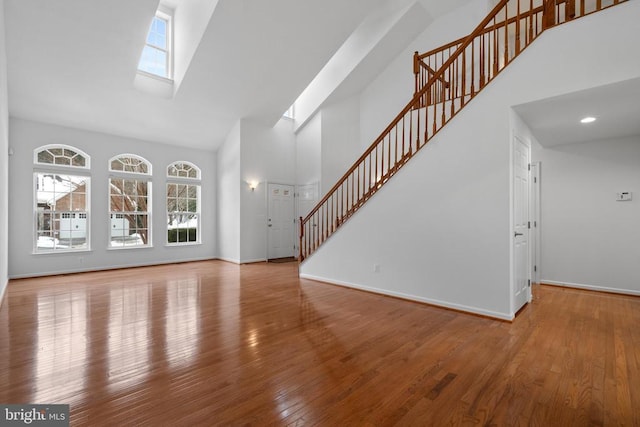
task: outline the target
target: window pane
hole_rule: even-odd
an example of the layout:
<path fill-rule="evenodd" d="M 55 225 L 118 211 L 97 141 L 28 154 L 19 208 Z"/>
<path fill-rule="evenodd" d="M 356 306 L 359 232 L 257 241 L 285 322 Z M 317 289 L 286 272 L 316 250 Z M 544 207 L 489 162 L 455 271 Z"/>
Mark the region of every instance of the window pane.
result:
<path fill-rule="evenodd" d="M 55 162 L 55 164 L 59 165 L 63 165 L 67 166 L 71 165 L 71 159 L 67 157 L 56 157 Z"/>
<path fill-rule="evenodd" d="M 110 171 L 123 172 L 146 174 L 149 174 L 150 169 L 149 165 L 146 160 L 135 157 L 125 156 L 120 156 L 110 161 Z"/>
<path fill-rule="evenodd" d="M 151 45 L 159 48 L 165 50 L 167 49 L 166 37 L 167 33 L 167 22 L 161 18 L 155 17 L 153 20 L 151 28 L 147 39 L 147 43 Z"/>
<path fill-rule="evenodd" d="M 161 50 L 148 45 L 144 47 L 138 68 L 143 71 L 156 75 L 167 78 L 167 53 Z"/>
<path fill-rule="evenodd" d="M 74 150 L 66 148 L 58 148 L 53 147 L 45 149 L 38 152 L 36 158 L 36 163 L 47 164 L 52 164 L 66 166 L 87 167 L 87 158 L 83 155 Z"/>
<path fill-rule="evenodd" d="M 80 176 L 43 173 L 36 173 L 36 251 L 52 251 L 74 249 L 87 249 L 88 226 L 87 197 L 89 178 Z"/>
<path fill-rule="evenodd" d="M 72 193 L 71 196 L 71 204 L 70 209 L 75 210 L 75 211 L 82 210 L 82 211 L 86 210 L 86 194 L 82 193 Z"/>
<path fill-rule="evenodd" d="M 79 155 L 77 155 L 72 158 L 72 165 L 75 166 L 85 167 L 86 165 L 86 160 L 83 156 Z"/>
<path fill-rule="evenodd" d="M 175 177 L 186 178 L 199 179 L 199 170 L 198 168 L 186 163 L 177 162 L 168 166 L 167 173 L 168 177 Z"/>
<path fill-rule="evenodd" d="M 149 244 L 148 240 L 149 216 L 147 212 L 149 200 L 147 195 L 149 183 L 145 180 L 121 178 L 111 178 L 110 183 L 111 188 L 110 205 L 110 247 L 119 247 L 145 246 Z M 138 169 L 138 165 L 144 165 L 146 170 L 146 164 L 138 159 L 127 159 L 122 163 L 125 170 L 133 168 Z M 131 162 L 127 160 L 136 160 Z"/>
<path fill-rule="evenodd" d="M 198 243 L 199 214 L 198 211 L 199 207 L 198 199 L 200 185 L 195 185 L 169 183 L 167 186 L 167 239 L 168 244 L 191 243 Z"/>
<path fill-rule="evenodd" d="M 175 184 L 167 184 L 167 197 L 176 197 L 177 195 L 177 185 Z"/>
<path fill-rule="evenodd" d="M 191 198 L 196 198 L 197 196 L 197 186 L 193 185 L 189 185 L 191 186 L 188 186 L 188 197 Z"/>
<path fill-rule="evenodd" d="M 52 164 L 54 161 L 54 155 L 47 150 L 43 151 L 39 152 L 37 157 L 39 163 Z"/>
<path fill-rule="evenodd" d="M 69 149 L 63 149 L 63 156 L 68 158 L 70 159 L 76 155 L 78 154 L 74 151 Z"/>

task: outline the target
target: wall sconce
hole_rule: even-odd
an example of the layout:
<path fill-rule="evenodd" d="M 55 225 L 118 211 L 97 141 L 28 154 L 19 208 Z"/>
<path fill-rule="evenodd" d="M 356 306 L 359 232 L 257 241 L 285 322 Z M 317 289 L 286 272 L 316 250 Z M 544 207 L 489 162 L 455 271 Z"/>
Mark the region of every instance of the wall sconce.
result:
<path fill-rule="evenodd" d="M 259 182 L 255 180 L 250 180 L 252 181 L 248 181 L 249 188 L 250 188 L 252 192 L 256 189 L 259 183 Z"/>

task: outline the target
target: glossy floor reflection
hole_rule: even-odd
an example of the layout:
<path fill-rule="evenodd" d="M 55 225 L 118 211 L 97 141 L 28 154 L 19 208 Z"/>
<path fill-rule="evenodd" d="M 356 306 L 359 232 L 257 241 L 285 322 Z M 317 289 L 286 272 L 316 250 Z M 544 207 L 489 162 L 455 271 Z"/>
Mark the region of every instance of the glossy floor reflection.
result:
<path fill-rule="evenodd" d="M 512 324 L 458 313 L 429 306 L 297 279 L 297 263 L 238 265 L 214 261 L 12 281 L 0 311 L 0 403 L 69 403 L 72 425 L 387 425 L 532 424 L 545 425 L 618 424 L 639 425 L 640 385 L 640 298 L 536 286 L 535 299 Z"/>

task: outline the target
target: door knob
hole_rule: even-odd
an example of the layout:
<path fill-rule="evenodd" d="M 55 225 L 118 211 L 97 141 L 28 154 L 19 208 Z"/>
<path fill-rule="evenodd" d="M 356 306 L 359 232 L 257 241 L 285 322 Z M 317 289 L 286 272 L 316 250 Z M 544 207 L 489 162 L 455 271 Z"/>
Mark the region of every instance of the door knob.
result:
<path fill-rule="evenodd" d="M 514 237 L 525 235 L 523 233 L 515 232 L 514 235 Z"/>

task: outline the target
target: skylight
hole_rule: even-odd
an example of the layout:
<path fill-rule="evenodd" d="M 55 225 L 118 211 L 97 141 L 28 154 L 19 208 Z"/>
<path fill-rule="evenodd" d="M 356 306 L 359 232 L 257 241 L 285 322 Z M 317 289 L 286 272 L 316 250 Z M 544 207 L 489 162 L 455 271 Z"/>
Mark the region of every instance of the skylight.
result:
<path fill-rule="evenodd" d="M 172 79 L 172 54 L 171 50 L 172 44 L 172 16 L 161 11 L 157 11 L 153 19 L 140 60 L 138 67 L 139 70 L 153 75 L 168 79 Z"/>
<path fill-rule="evenodd" d="M 295 114 L 294 105 L 291 105 L 289 108 L 283 115 L 284 118 L 293 119 L 295 119 Z"/>

